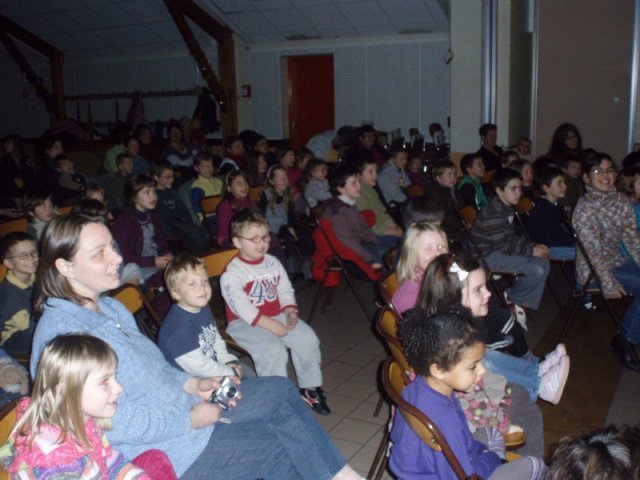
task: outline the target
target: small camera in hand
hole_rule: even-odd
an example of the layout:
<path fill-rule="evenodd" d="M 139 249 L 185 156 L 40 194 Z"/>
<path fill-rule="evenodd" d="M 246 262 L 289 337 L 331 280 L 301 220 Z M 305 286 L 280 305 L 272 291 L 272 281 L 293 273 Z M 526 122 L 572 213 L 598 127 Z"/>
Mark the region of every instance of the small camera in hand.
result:
<path fill-rule="evenodd" d="M 213 391 L 209 399 L 210 402 L 220 406 L 224 410 L 228 410 L 230 401 L 237 398 L 240 392 L 237 386 L 230 377 L 226 376 L 221 379 L 219 388 Z"/>

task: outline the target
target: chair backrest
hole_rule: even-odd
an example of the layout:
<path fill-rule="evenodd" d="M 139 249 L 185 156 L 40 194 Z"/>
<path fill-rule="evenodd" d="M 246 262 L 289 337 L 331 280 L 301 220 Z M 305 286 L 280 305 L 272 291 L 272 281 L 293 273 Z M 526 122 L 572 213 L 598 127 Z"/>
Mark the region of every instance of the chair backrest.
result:
<path fill-rule="evenodd" d="M 179 187 L 177 191 L 180 198 L 187 209 L 188 210 L 195 225 L 200 225 L 201 223 L 194 211 L 193 206 L 191 202 L 191 188 L 195 180 L 195 178 L 184 183 Z"/>
<path fill-rule="evenodd" d="M 228 264 L 237 253 L 239 250 L 235 248 L 226 249 L 213 251 L 202 257 L 206 267 L 209 279 L 210 278 L 220 277 Z"/>
<path fill-rule="evenodd" d="M 254 203 L 258 203 L 259 200 L 262 193 L 264 189 L 264 186 L 260 185 L 252 187 L 249 190 L 249 197 Z"/>
<path fill-rule="evenodd" d="M 4 280 L 7 274 L 7 267 L 3 264 L 5 263 L 0 263 L 0 281 Z"/>
<path fill-rule="evenodd" d="M 201 197 L 200 202 L 201 210 L 204 215 L 209 215 L 215 213 L 219 204 L 220 204 L 224 196 L 220 195 L 210 195 L 212 196 Z"/>
<path fill-rule="evenodd" d="M 460 480 L 481 480 L 477 475 L 467 476 L 458 460 L 447 441 L 438 428 L 426 414 L 403 399 L 401 395 L 402 391 L 406 385 L 406 376 L 401 366 L 391 358 L 388 358 L 383 365 L 382 372 L 382 381 L 384 389 L 386 393 L 412 429 L 427 446 L 438 452 L 442 452 L 452 468 L 456 476 Z"/>
<path fill-rule="evenodd" d="M 419 197 L 424 195 L 424 191 L 421 185 L 415 184 L 413 184 L 405 188 L 405 195 L 409 198 Z"/>
<path fill-rule="evenodd" d="M 152 306 L 138 286 L 131 284 L 125 284 L 110 292 L 111 296 L 119 301 L 132 313 L 141 332 L 155 342 L 157 338 L 157 334 L 162 322 Z M 142 310 L 149 318 L 143 318 L 141 314 Z M 151 322 L 146 321 L 151 319 Z"/>
<path fill-rule="evenodd" d="M 73 205 L 66 205 L 68 206 L 58 207 L 57 210 L 60 215 L 65 215 L 70 214 L 73 208 Z"/>
<path fill-rule="evenodd" d="M 466 228 L 471 228 L 475 222 L 477 217 L 477 211 L 472 205 L 468 205 L 459 210 L 459 216 L 461 221 Z"/>
<path fill-rule="evenodd" d="M 388 307 L 385 307 L 379 311 L 376 320 L 376 327 L 378 332 L 384 339 L 394 360 L 403 368 L 403 371 L 410 375 L 413 370 L 406 358 L 401 344 L 397 336 L 399 316 L 395 311 Z"/>
<path fill-rule="evenodd" d="M 8 404 L 3 407 L 0 411 L 0 445 L 3 445 L 7 440 L 17 421 L 17 412 L 16 410 L 17 400 L 13 400 Z M 0 469 L 0 480 L 4 480 L 9 478 L 8 473 L 4 469 Z"/>
<path fill-rule="evenodd" d="M 386 251 L 383 256 L 383 260 L 386 270 L 390 271 L 394 270 L 395 265 L 394 265 L 397 254 L 398 256 L 399 247 L 395 246 Z"/>
<path fill-rule="evenodd" d="M 25 215 L 25 217 L 20 217 L 2 222 L 0 225 L 0 237 L 12 232 L 26 232 L 28 227 L 28 219 Z"/>
<path fill-rule="evenodd" d="M 392 307 L 391 301 L 394 294 L 400 286 L 398 280 L 396 271 L 390 271 L 381 278 L 377 283 L 378 292 L 388 306 Z"/>
<path fill-rule="evenodd" d="M 533 202 L 530 198 L 526 197 L 521 197 L 521 198 L 516 206 L 516 210 L 518 214 L 523 215 L 528 213 L 532 211 L 534 207 L 534 203 Z"/>

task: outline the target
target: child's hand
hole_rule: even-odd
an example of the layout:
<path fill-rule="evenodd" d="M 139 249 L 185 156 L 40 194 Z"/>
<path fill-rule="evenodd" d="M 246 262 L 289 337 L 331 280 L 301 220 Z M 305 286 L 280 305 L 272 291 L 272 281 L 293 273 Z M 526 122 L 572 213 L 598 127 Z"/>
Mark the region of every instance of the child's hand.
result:
<path fill-rule="evenodd" d="M 298 321 L 298 317 L 297 310 L 292 308 L 288 308 L 285 312 L 286 317 L 287 321 L 287 328 L 286 326 L 287 331 L 289 331 L 293 330 L 296 326 Z"/>
<path fill-rule="evenodd" d="M 277 336 L 282 337 L 287 334 L 287 328 L 281 323 L 275 320 L 268 316 L 262 315 L 257 325 L 266 330 Z"/>
<path fill-rule="evenodd" d="M 537 244 L 533 247 L 532 256 L 542 258 L 546 258 L 546 259 L 550 258 L 550 251 L 548 247 L 546 245 L 542 244 Z"/>
<path fill-rule="evenodd" d="M 168 254 L 168 255 L 159 256 L 155 257 L 155 264 L 156 268 L 160 270 L 164 269 L 169 262 L 173 259 L 172 255 Z"/>
<path fill-rule="evenodd" d="M 195 405 L 191 408 L 190 415 L 192 424 L 192 428 L 197 429 L 209 426 L 217 422 L 220 418 L 223 410 L 218 406 L 207 401 L 203 401 Z"/>
<path fill-rule="evenodd" d="M 371 264 L 372 269 L 375 270 L 382 270 L 383 267 L 382 264 L 375 262 L 376 263 Z"/>

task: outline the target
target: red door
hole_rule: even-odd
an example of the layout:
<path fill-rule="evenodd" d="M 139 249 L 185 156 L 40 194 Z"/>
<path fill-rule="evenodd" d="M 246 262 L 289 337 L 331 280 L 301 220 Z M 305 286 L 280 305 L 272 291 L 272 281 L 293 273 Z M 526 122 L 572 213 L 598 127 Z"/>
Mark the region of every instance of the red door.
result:
<path fill-rule="evenodd" d="M 290 143 L 292 148 L 297 148 L 305 145 L 312 136 L 325 131 L 334 129 L 334 86 L 333 55 L 326 55 L 295 56 L 287 58 L 288 84 L 288 96 Z"/>

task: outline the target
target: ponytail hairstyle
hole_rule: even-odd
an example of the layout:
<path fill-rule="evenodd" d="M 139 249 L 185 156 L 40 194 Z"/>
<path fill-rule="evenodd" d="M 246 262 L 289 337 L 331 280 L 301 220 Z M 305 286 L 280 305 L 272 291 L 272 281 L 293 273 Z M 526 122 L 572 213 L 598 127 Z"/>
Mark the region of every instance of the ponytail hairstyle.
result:
<path fill-rule="evenodd" d="M 30 445 L 43 425 L 52 425 L 60 429 L 60 437 L 56 440 L 62 444 L 69 435 L 85 448 L 90 449 L 91 445 L 86 434 L 82 400 L 84 386 L 89 375 L 96 370 L 117 367 L 117 355 L 109 345 L 99 338 L 84 334 L 70 334 L 56 337 L 45 346 L 40 357 L 34 381 L 30 404 L 22 418 L 18 421 L 13 431 L 20 436 L 27 437 Z M 97 423 L 104 428 L 110 428 L 111 424 L 110 419 L 97 419 Z"/>
<path fill-rule="evenodd" d="M 416 307 L 421 308 L 431 315 L 439 311 L 448 309 L 452 305 L 461 305 L 464 283 L 471 272 L 481 268 L 480 262 L 474 257 L 469 256 L 455 257 L 449 254 L 444 254 L 433 259 L 427 268 L 423 277 Z"/>

